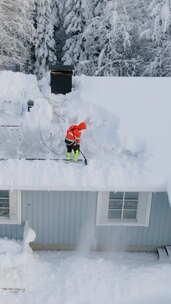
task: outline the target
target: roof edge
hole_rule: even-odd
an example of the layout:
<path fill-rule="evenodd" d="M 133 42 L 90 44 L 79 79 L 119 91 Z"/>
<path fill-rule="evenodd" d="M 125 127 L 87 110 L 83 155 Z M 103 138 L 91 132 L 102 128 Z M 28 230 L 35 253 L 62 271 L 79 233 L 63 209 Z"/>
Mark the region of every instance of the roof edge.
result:
<path fill-rule="evenodd" d="M 72 187 L 68 187 L 66 190 L 66 187 L 57 187 L 51 186 L 53 187 L 45 186 L 28 186 L 24 185 L 20 186 L 16 185 L 0 185 L 0 190 L 8 190 L 12 191 L 16 190 L 23 191 L 74 191 L 81 192 L 85 191 L 90 192 L 108 192 L 112 191 L 117 192 L 167 192 L 167 190 L 165 186 L 159 186 L 139 187 L 115 187 L 111 188 L 95 187 L 89 187 L 91 188 L 83 187 L 78 188 Z"/>

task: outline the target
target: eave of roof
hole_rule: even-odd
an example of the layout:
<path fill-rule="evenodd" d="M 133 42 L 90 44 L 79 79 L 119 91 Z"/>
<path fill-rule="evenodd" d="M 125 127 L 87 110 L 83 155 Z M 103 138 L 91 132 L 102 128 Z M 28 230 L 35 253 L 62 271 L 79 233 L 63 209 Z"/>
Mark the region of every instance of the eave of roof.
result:
<path fill-rule="evenodd" d="M 103 191 L 110 191 L 147 192 L 167 192 L 167 183 L 164 179 L 157 177 L 154 179 L 153 175 L 147 177 L 139 175 L 124 179 L 124 172 L 121 173 L 120 180 L 114 174 L 108 178 L 99 170 L 93 176 L 93 168 L 91 166 L 76 167 L 76 164 L 72 165 L 68 164 L 65 166 L 61 161 L 59 164 L 54 161 L 47 160 L 43 161 L 10 160 L 0 162 L 0 190 L 16 190 L 49 191 L 96 191 L 94 192 Z M 111 169 L 112 173 L 116 171 Z M 97 180 L 95 177 L 97 174 Z"/>

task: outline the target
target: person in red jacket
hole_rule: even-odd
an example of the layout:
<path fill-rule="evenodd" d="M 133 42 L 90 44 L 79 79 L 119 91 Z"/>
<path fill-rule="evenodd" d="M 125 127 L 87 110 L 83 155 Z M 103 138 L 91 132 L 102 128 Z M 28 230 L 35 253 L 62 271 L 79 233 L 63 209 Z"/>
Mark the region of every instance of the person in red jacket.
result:
<path fill-rule="evenodd" d="M 66 159 L 69 160 L 71 159 L 71 153 L 73 153 L 73 157 L 76 162 L 77 162 L 80 151 L 80 143 L 81 131 L 87 129 L 87 126 L 85 122 L 82 122 L 78 125 L 73 125 L 68 128 L 67 131 L 65 138 L 66 147 L 67 147 Z"/>

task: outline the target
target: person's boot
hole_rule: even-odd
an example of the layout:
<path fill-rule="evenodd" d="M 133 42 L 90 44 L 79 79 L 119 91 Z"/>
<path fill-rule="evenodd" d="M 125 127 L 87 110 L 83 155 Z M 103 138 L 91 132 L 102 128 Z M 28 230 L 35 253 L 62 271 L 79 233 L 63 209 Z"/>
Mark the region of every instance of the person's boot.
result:
<path fill-rule="evenodd" d="M 79 150 L 76 150 L 74 153 L 73 159 L 75 160 L 73 161 L 77 161 L 80 153 Z"/>
<path fill-rule="evenodd" d="M 67 152 L 66 155 L 66 160 L 71 160 L 71 152 Z"/>

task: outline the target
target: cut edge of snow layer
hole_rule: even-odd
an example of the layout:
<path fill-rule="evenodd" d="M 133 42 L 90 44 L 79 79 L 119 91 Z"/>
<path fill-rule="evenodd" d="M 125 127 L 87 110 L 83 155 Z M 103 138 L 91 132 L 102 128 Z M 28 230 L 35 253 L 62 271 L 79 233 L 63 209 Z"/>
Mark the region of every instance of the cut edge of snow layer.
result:
<path fill-rule="evenodd" d="M 115 170 L 110 169 L 109 176 L 107 177 L 103 169 L 96 169 L 96 164 L 88 166 L 76 164 L 65 163 L 62 161 L 57 162 L 49 160 L 42 161 L 12 160 L 0 161 L 0 189 L 5 190 L 37 190 L 48 191 L 52 190 L 65 191 L 148 191 L 159 192 L 166 191 L 166 180 L 158 177 L 154 179 L 150 178 L 149 174 L 145 175 L 140 175 L 138 174 L 133 177 L 127 176 L 124 171 L 120 171 L 115 174 Z M 1 173 L 1 172 L 3 172 L 3 177 Z"/>

